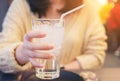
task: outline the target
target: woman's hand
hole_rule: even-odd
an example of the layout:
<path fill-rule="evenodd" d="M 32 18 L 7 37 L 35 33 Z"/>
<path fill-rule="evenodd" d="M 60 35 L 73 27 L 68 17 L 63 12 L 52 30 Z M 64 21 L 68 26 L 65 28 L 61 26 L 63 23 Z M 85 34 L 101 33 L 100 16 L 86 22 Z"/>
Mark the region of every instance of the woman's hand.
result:
<path fill-rule="evenodd" d="M 65 65 L 64 68 L 65 70 L 72 71 L 81 71 L 82 69 L 81 65 L 80 64 L 77 60 L 75 60 L 70 63 Z"/>
<path fill-rule="evenodd" d="M 43 65 L 39 63 L 35 60 L 36 58 L 45 59 L 49 59 L 53 58 L 53 54 L 49 53 L 50 52 L 45 52 L 39 50 L 48 50 L 54 49 L 53 48 L 53 46 L 49 44 L 37 43 L 39 42 L 35 43 L 35 41 L 33 44 L 32 39 L 35 38 L 42 38 L 46 36 L 46 34 L 42 32 L 38 31 L 32 31 L 28 33 L 24 36 L 23 43 L 23 44 L 19 46 L 16 50 L 16 55 L 15 53 L 16 59 L 17 60 L 20 65 L 21 63 L 21 65 L 26 63 L 30 61 L 34 68 L 35 67 L 42 67 Z M 38 50 L 40 51 L 39 52 L 35 51 Z"/>

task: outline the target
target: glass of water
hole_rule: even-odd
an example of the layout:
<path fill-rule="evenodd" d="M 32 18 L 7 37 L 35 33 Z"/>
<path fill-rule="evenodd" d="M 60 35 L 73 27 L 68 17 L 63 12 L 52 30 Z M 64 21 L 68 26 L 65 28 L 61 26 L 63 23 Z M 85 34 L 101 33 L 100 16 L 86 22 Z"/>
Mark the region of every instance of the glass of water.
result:
<path fill-rule="evenodd" d="M 34 37 L 33 42 L 38 42 L 43 43 L 52 44 L 54 45 L 54 49 L 46 51 L 46 52 L 50 52 L 54 54 L 54 58 L 52 59 L 37 59 L 37 61 L 40 61 L 38 62 L 44 65 L 42 68 L 35 68 L 36 73 L 36 77 L 40 78 L 41 79 L 54 79 L 59 77 L 60 75 L 60 58 L 62 43 L 64 35 L 64 28 L 62 22 L 60 25 L 59 21 L 61 20 L 57 19 L 36 19 L 38 20 L 33 20 L 32 23 L 33 23 L 32 30 L 35 31 L 33 30 L 38 30 L 42 31 L 46 33 L 46 37 L 42 38 L 35 38 Z M 40 51 L 38 50 L 37 50 L 38 52 Z"/>

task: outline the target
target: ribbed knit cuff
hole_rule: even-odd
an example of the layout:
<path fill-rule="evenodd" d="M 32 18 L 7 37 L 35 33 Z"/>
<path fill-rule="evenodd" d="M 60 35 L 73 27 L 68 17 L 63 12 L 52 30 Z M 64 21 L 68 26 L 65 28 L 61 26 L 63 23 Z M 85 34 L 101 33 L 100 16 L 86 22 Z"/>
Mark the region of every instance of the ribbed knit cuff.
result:
<path fill-rule="evenodd" d="M 15 43 L 10 45 L 6 48 L 3 48 L 0 52 L 0 67 L 1 65 L 0 69 L 2 72 L 9 73 L 21 71 L 30 69 L 31 68 L 31 64 L 29 63 L 28 63 L 23 66 L 19 65 L 15 58 L 14 53 L 15 55 L 15 50 L 21 43 L 20 41 L 19 43 Z"/>

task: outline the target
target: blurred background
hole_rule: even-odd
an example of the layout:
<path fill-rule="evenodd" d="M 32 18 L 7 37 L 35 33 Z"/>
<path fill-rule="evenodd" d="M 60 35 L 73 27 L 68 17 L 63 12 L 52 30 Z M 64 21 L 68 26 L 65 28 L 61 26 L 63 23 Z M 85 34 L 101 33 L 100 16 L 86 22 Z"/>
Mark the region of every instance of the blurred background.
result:
<path fill-rule="evenodd" d="M 114 67 L 116 68 L 120 67 L 120 0 L 91 0 L 95 6 L 96 9 L 101 20 L 101 22 L 104 26 L 106 30 L 106 33 L 108 37 L 107 44 L 108 42 L 108 50 L 106 51 L 107 55 L 104 67 L 108 67 L 110 68 Z M 0 0 L 0 31 L 2 31 L 2 24 L 6 15 L 7 12 L 12 1 L 13 0 Z"/>

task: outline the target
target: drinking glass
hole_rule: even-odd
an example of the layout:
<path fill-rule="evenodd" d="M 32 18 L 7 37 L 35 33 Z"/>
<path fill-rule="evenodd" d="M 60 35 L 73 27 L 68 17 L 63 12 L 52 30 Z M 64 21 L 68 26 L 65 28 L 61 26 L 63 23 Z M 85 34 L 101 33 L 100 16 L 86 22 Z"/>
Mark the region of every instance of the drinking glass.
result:
<path fill-rule="evenodd" d="M 43 64 L 43 67 L 41 68 L 35 68 L 36 73 L 36 77 L 40 78 L 41 79 L 54 79 L 59 77 L 60 75 L 60 58 L 62 43 L 64 35 L 64 31 L 63 22 L 61 23 L 58 22 L 61 20 L 57 19 L 37 19 L 32 21 L 33 24 L 32 29 L 33 31 L 38 30 L 42 31 L 46 33 L 46 37 L 42 38 L 35 38 L 34 37 L 33 42 L 38 42 L 46 44 L 50 44 L 54 45 L 54 48 L 51 50 L 37 50 L 39 53 L 39 51 L 50 52 L 54 54 L 54 58 L 52 59 L 38 59 L 36 60 L 40 62 L 39 63 Z"/>

